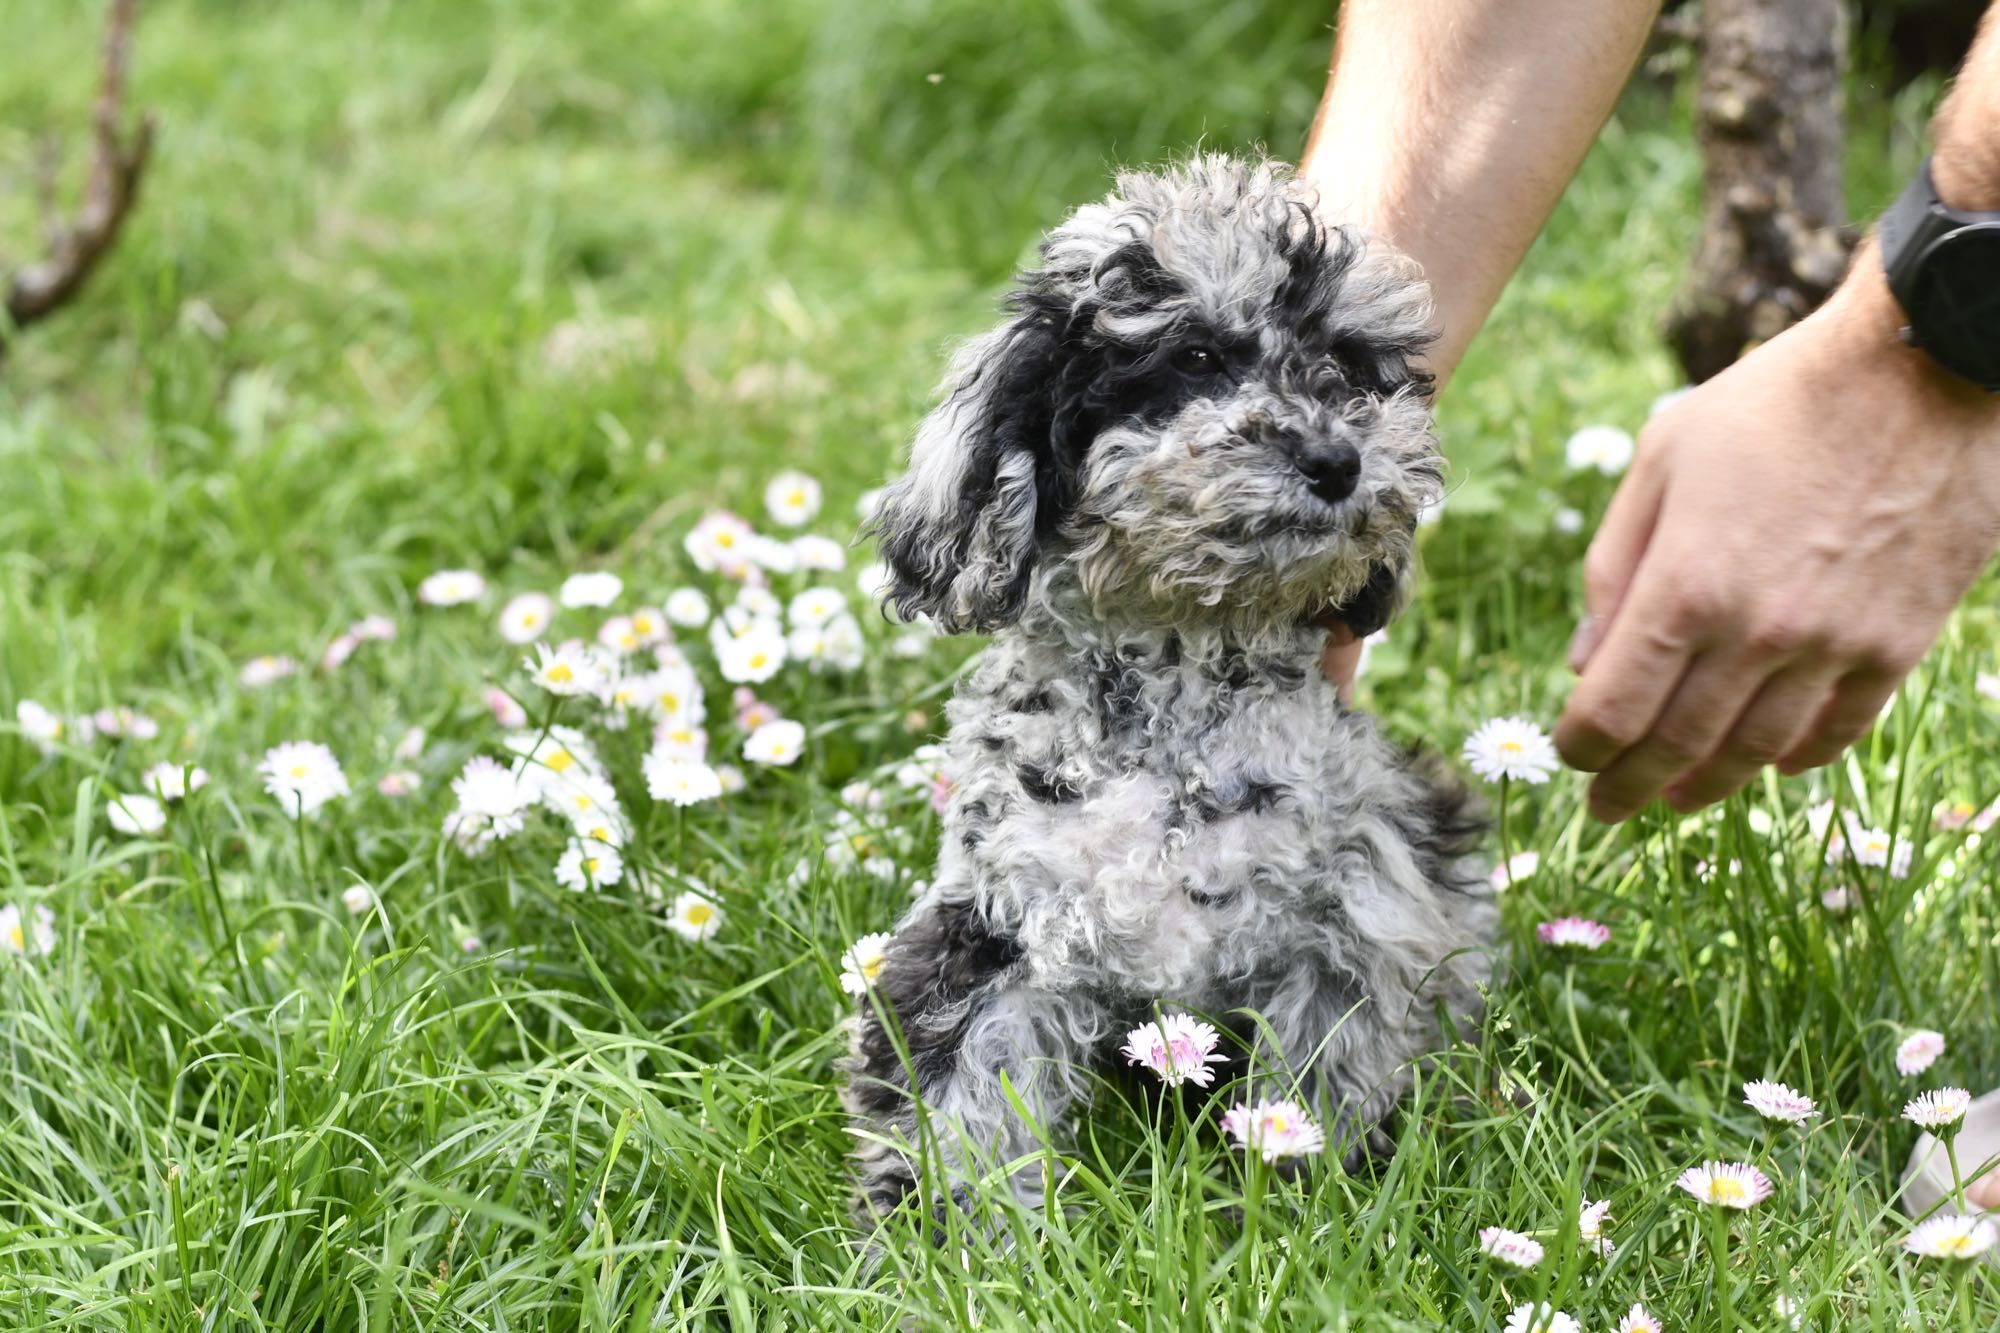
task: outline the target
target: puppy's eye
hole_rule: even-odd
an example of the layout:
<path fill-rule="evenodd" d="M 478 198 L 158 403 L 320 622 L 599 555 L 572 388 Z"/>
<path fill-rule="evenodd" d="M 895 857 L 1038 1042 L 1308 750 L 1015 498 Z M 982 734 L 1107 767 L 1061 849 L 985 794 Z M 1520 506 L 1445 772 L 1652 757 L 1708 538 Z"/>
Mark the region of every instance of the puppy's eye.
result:
<path fill-rule="evenodd" d="M 1172 362 L 1176 369 L 1190 376 L 1212 376 L 1222 373 L 1224 363 L 1219 353 L 1212 348 L 1204 346 L 1193 346 L 1179 349 L 1173 354 Z"/>

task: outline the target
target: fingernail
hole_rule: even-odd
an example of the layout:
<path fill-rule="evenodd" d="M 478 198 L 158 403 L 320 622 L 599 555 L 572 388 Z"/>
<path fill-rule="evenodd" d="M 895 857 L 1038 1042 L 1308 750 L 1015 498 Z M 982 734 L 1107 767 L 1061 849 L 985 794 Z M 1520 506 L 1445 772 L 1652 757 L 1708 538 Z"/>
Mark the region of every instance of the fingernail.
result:
<path fill-rule="evenodd" d="M 1574 673 L 1581 674 L 1598 644 L 1598 631 L 1596 622 L 1592 616 L 1585 615 L 1578 623 L 1571 639 L 1567 657 L 1568 665 Z"/>

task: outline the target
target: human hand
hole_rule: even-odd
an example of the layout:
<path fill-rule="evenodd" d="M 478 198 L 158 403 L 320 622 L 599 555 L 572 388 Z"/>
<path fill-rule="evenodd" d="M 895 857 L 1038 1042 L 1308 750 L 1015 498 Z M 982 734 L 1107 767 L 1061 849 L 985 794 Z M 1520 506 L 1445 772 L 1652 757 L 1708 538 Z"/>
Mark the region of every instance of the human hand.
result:
<path fill-rule="evenodd" d="M 1363 642 L 1347 627 L 1336 620 L 1329 624 L 1327 641 L 1322 654 L 1322 671 L 1335 686 L 1342 704 L 1350 703 L 1364 649 Z"/>
<path fill-rule="evenodd" d="M 1596 773 L 1589 804 L 1598 818 L 1619 822 L 1661 792 L 1684 813 L 1724 799 L 1771 762 L 1792 773 L 1829 762 L 1871 726 L 1884 702 L 1933 642 L 1944 621 L 2000 541 L 2000 402 L 1952 378 L 1896 338 L 1902 320 L 1871 253 L 1862 254 L 1851 277 L 1825 307 L 1662 412 L 1650 424 L 1585 560 L 1586 614 L 1570 652 L 1581 679 L 1555 730 L 1556 747 L 1574 767 Z"/>

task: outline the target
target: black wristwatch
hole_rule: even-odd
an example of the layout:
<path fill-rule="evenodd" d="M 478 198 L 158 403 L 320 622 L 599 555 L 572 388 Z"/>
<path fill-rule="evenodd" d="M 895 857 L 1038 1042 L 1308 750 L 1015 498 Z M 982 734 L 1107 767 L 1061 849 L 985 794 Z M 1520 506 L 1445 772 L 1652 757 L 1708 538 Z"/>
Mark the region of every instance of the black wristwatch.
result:
<path fill-rule="evenodd" d="M 1926 351 L 1939 366 L 1991 392 L 2000 393 L 2000 213 L 1954 210 L 1941 203 L 1933 181 L 1929 158 L 1914 179 L 1877 223 L 1878 242 L 1889 285 L 1908 321 L 1905 338 Z"/>

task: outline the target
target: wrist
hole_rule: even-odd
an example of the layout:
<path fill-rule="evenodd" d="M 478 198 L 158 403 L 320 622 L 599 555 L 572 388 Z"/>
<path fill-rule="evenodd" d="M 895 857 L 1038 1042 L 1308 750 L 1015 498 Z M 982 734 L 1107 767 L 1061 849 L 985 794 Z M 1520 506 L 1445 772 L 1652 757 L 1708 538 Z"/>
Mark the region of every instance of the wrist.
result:
<path fill-rule="evenodd" d="M 2000 400 L 1944 369 L 1929 354 L 1911 343 L 1907 335 L 1909 319 L 1891 290 L 1876 243 L 1872 237 L 1858 247 L 1847 277 L 1828 299 L 1820 314 L 1832 330 L 1833 363 L 1829 371 L 1840 376 L 1861 375 L 1877 380 L 1910 397 L 1951 410 L 1976 413 L 2000 422 Z"/>

